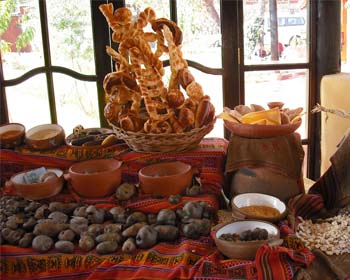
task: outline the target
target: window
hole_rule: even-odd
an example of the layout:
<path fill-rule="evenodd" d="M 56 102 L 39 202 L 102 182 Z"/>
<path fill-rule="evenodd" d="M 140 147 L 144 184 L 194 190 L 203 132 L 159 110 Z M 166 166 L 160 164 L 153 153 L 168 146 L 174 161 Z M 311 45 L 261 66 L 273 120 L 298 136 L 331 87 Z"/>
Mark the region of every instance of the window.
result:
<path fill-rule="evenodd" d="M 203 87 L 206 94 L 210 95 L 218 114 L 224 106 L 233 107 L 239 104 L 265 104 L 270 101 L 282 101 L 290 108 L 301 106 L 307 111 L 315 102 L 312 92 L 313 62 L 310 55 L 311 29 L 309 16 L 311 7 L 306 0 L 282 1 L 264 1 L 196 0 L 192 1 L 182 0 L 142 1 L 138 0 L 116 1 L 89 1 L 90 5 L 83 5 L 81 0 L 53 0 L 47 1 L 25 0 L 21 1 L 9 0 L 0 2 L 1 8 L 18 12 L 7 19 L 9 27 L 14 20 L 18 34 L 16 38 L 8 38 L 0 29 L 2 41 L 10 44 L 2 45 L 1 82 L 2 98 L 5 114 L 1 119 L 13 122 L 22 122 L 27 128 L 44 123 L 60 123 L 68 134 L 78 124 L 88 127 L 108 126 L 103 115 L 104 97 L 102 82 L 105 74 L 112 71 L 112 63 L 105 51 L 105 45 L 116 47 L 110 40 L 110 32 L 105 20 L 98 8 L 100 4 L 108 2 L 114 3 L 114 9 L 126 5 L 135 15 L 149 5 L 154 8 L 158 17 L 167 17 L 177 22 L 184 34 L 182 51 L 196 79 Z M 298 129 L 306 146 L 310 144 L 308 115 L 303 116 L 303 126 Z M 228 131 L 224 130 L 223 123 L 218 119 L 214 130 L 209 136 L 229 137 Z M 28 34 L 22 41 L 16 44 L 20 34 Z M 271 3 L 275 3 L 276 14 L 271 13 Z M 16 4 L 16 9 L 9 7 Z M 18 49 L 12 50 L 13 45 Z M 25 38 L 29 43 L 25 45 Z"/>

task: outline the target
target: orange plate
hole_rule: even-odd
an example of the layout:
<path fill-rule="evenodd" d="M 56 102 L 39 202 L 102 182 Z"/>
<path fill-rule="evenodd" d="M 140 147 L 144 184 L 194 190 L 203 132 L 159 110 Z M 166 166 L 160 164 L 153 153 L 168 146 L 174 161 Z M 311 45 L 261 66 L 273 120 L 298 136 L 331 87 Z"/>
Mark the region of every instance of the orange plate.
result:
<path fill-rule="evenodd" d="M 266 138 L 279 136 L 286 135 L 292 133 L 298 129 L 301 125 L 301 121 L 295 122 L 297 123 L 278 125 L 265 125 L 249 124 L 237 123 L 224 120 L 224 124 L 226 128 L 230 130 L 234 134 L 242 137 L 251 138 Z"/>

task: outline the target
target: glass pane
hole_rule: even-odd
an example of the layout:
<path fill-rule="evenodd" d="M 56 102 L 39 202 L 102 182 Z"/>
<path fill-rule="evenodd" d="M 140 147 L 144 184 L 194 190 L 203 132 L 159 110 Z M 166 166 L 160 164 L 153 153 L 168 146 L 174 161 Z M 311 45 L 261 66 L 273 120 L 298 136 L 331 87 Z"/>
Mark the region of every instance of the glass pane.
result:
<path fill-rule="evenodd" d="M 24 0 L 22 1 L 0 1 L 0 15 L 1 19 L 0 36 L 0 42 L 4 76 L 5 79 L 10 79 L 17 78 L 33 68 L 43 66 L 44 61 L 43 56 L 40 21 L 38 3 L 36 0 Z"/>
<path fill-rule="evenodd" d="M 303 107 L 305 113 L 308 109 L 308 90 L 309 86 L 308 82 L 309 78 L 308 70 L 304 69 L 300 69 L 296 70 L 286 70 L 264 71 L 245 72 L 245 105 L 256 104 L 261 105 L 267 108 L 267 102 L 280 101 L 284 103 L 284 108 L 294 109 L 298 107 Z M 297 131 L 300 133 L 303 139 L 307 138 L 307 115 L 303 115 L 302 120 L 302 124 Z"/>
<path fill-rule="evenodd" d="M 192 1 L 182 0 L 177 0 L 178 14 L 178 24 L 183 32 L 183 36 L 182 51 L 185 58 L 189 60 L 195 61 L 208 67 L 217 68 L 221 68 L 222 66 L 221 44 L 222 38 L 221 34 L 220 13 L 220 1 L 218 0 L 211 1 L 197 0 Z"/>
<path fill-rule="evenodd" d="M 126 0 L 125 3 L 126 7 L 128 7 L 132 12 L 135 17 L 146 8 L 149 7 L 153 8 L 154 12 L 155 10 L 156 16 L 157 18 L 161 18 L 164 17 L 170 19 L 170 11 L 169 0 L 160 0 L 156 1 L 152 0 Z"/>
<path fill-rule="evenodd" d="M 96 83 L 80 81 L 63 74 L 53 74 L 54 82 L 58 123 L 65 129 L 67 135 L 70 134 L 75 126 L 81 125 L 85 128 L 100 127 L 98 107 Z"/>
<path fill-rule="evenodd" d="M 309 45 L 308 26 L 308 10 L 307 1 L 276 1 L 278 0 L 264 1 L 244 0 L 244 58 L 244 64 L 251 64 L 288 63 L 301 63 L 308 62 L 308 49 Z M 271 4 L 276 3 L 276 9 L 274 14 Z"/>
<path fill-rule="evenodd" d="M 69 68 L 83 74 L 95 74 L 95 66 L 94 59 L 91 20 L 91 7 L 87 0 L 83 6 L 81 0 L 49 0 L 51 1 L 46 1 L 47 7 L 51 54 L 52 64 Z"/>
<path fill-rule="evenodd" d="M 16 86 L 8 87 L 6 89 L 6 96 L 8 108 L 9 116 L 9 121 L 21 123 L 25 126 L 27 130 L 34 126 L 47 123 L 51 123 L 49 108 L 49 103 L 48 99 L 46 82 L 46 78 L 44 74 L 39 74 Z"/>

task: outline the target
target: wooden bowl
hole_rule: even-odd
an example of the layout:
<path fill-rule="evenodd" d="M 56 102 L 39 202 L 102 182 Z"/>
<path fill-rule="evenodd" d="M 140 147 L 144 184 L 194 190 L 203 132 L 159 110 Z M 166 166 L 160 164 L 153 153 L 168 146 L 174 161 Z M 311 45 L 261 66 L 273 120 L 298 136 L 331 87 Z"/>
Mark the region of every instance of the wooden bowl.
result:
<path fill-rule="evenodd" d="M 232 198 L 231 202 L 233 217 L 237 219 L 254 219 L 263 220 L 271 222 L 276 222 L 282 219 L 286 216 L 287 212 L 287 208 L 284 202 L 277 198 L 273 196 L 260 193 L 245 193 L 237 195 Z M 268 215 L 270 214 L 265 212 L 260 211 L 255 214 L 248 214 L 247 212 L 243 211 L 241 207 L 246 207 L 249 206 L 257 206 L 270 207 L 277 212 L 276 215 Z"/>
<path fill-rule="evenodd" d="M 56 148 L 60 146 L 64 143 L 65 135 L 64 129 L 60 125 L 56 124 L 44 124 L 42 125 L 36 126 L 28 130 L 25 136 L 25 141 L 28 147 L 32 149 L 39 150 L 45 150 L 52 149 Z"/>
<path fill-rule="evenodd" d="M 278 125 L 267 125 L 251 124 L 247 124 L 235 122 L 224 120 L 224 126 L 228 129 L 234 134 L 238 136 L 249 138 L 265 138 L 281 136 L 286 135 L 292 133 L 298 129 L 302 123 L 301 119 L 294 123 Z"/>
<path fill-rule="evenodd" d="M 10 180 L 6 182 L 6 186 L 13 189 L 18 195 L 23 197 L 29 200 L 38 200 L 48 198 L 56 195 L 62 190 L 64 183 L 63 171 L 59 169 L 53 168 L 47 168 L 47 172 L 54 172 L 57 176 L 57 177 L 47 181 L 38 183 L 32 183 L 28 184 L 24 183 L 24 177 L 25 173 L 30 172 L 30 170 L 21 172 L 13 175 Z"/>
<path fill-rule="evenodd" d="M 74 191 L 83 197 L 92 198 L 104 197 L 112 194 L 117 188 L 121 182 L 121 170 L 122 162 L 114 159 L 97 159 L 93 160 L 89 160 L 76 163 L 70 166 L 67 174 L 65 174 L 65 179 L 69 181 Z"/>
<path fill-rule="evenodd" d="M 222 254 L 229 258 L 237 259 L 254 260 L 258 248 L 264 244 L 277 245 L 281 245 L 283 241 L 280 237 L 280 232 L 278 228 L 274 225 L 268 222 L 257 220 L 245 220 L 243 221 L 239 221 L 228 223 L 223 224 L 219 224 L 216 228 L 216 232 L 214 232 L 214 240 L 217 247 Z M 219 238 L 222 234 L 235 233 L 239 235 L 244 231 L 249 230 L 253 230 L 258 227 L 267 230 L 268 234 L 268 239 L 264 240 L 244 241 L 229 241 L 223 240 Z"/>
<path fill-rule="evenodd" d="M 154 164 L 144 167 L 138 171 L 138 175 L 140 187 L 143 193 L 166 196 L 171 195 L 180 194 L 184 192 L 187 187 L 191 186 L 192 182 L 192 178 L 194 173 L 194 169 L 188 164 L 184 163 L 180 161 L 175 161 L 173 162 L 166 162 Z"/>
<path fill-rule="evenodd" d="M 10 124 L 5 124 L 0 126 L 0 147 L 3 148 L 9 148 L 7 149 L 13 148 L 22 144 L 24 140 L 25 131 L 25 127 L 22 124 L 18 123 L 8 123 Z"/>

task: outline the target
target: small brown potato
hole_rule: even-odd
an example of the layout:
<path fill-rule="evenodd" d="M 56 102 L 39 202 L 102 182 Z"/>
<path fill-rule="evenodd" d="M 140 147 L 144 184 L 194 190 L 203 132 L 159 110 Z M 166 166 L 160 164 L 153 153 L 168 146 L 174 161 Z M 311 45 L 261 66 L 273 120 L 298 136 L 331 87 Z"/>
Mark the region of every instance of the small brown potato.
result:
<path fill-rule="evenodd" d="M 193 223 L 187 223 L 189 224 L 184 224 L 182 229 L 184 234 L 187 238 L 193 239 L 197 239 L 199 238 L 201 234 L 200 233 L 200 228 L 199 224 Z"/>
<path fill-rule="evenodd" d="M 17 245 L 22 237 L 23 237 L 25 232 L 23 230 L 19 229 L 14 230 L 9 228 L 4 228 L 3 230 L 2 228 L 1 234 L 4 240 L 8 242 L 9 244 L 13 245 Z"/>
<path fill-rule="evenodd" d="M 181 202 L 181 195 L 177 194 L 178 195 L 170 195 L 168 199 L 169 203 L 173 204 L 177 204 Z"/>
<path fill-rule="evenodd" d="M 47 252 L 48 251 L 52 248 L 54 244 L 53 239 L 48 236 L 44 235 L 39 235 L 35 237 L 32 242 L 32 248 L 37 251 L 41 253 Z"/>
<path fill-rule="evenodd" d="M 79 241 L 79 247 L 84 251 L 89 251 L 95 247 L 95 243 L 94 238 L 87 234 L 81 237 Z"/>
<path fill-rule="evenodd" d="M 116 232 L 120 233 L 122 231 L 123 227 L 123 225 L 122 224 L 118 224 L 114 223 L 112 224 L 108 224 L 104 226 L 104 233 L 109 233 Z"/>
<path fill-rule="evenodd" d="M 136 246 L 135 239 L 131 237 L 130 237 L 123 243 L 122 250 L 125 253 L 127 253 L 129 254 L 135 251 L 136 250 Z"/>
<path fill-rule="evenodd" d="M 32 231 L 36 224 L 37 224 L 37 220 L 33 217 L 29 217 L 27 221 L 22 225 L 23 229 L 25 229 L 27 231 Z"/>
<path fill-rule="evenodd" d="M 114 222 L 119 223 L 125 223 L 126 221 L 126 212 L 124 208 L 120 206 L 117 206 L 110 209 L 109 212 L 113 217 Z"/>
<path fill-rule="evenodd" d="M 56 202 L 52 202 L 49 204 L 49 208 L 50 212 L 57 212 L 55 211 L 61 212 L 66 214 L 70 214 L 77 208 L 78 204 L 76 203 L 68 203 Z"/>
<path fill-rule="evenodd" d="M 127 226 L 140 222 L 145 222 L 147 221 L 147 217 L 145 213 L 138 211 L 136 211 L 129 215 L 126 220 L 126 224 Z"/>
<path fill-rule="evenodd" d="M 33 233 L 36 235 L 46 235 L 51 237 L 55 237 L 56 236 L 62 231 L 68 228 L 70 226 L 67 224 L 63 224 L 57 223 L 51 220 L 45 220 L 44 222 L 40 223 L 37 224 L 34 228 Z"/>
<path fill-rule="evenodd" d="M 94 211 L 88 212 L 90 205 L 87 209 L 87 217 L 88 221 L 93 224 L 102 224 L 104 221 L 105 214 L 105 210 L 103 209 L 96 209 L 96 211 Z"/>
<path fill-rule="evenodd" d="M 118 248 L 118 243 L 114 241 L 106 241 L 99 243 L 96 247 L 96 252 L 99 254 L 110 254 L 115 252 Z"/>
<path fill-rule="evenodd" d="M 33 233 L 25 233 L 23 237 L 19 240 L 18 246 L 22 248 L 26 248 L 30 247 L 35 236 Z"/>
<path fill-rule="evenodd" d="M 88 229 L 88 225 L 86 224 L 70 224 L 69 227 L 75 234 L 80 235 L 84 232 L 86 232 Z"/>
<path fill-rule="evenodd" d="M 36 220 L 43 219 L 47 218 L 47 217 L 50 213 L 50 211 L 48 205 L 44 204 L 42 205 L 38 208 L 37 209 L 35 212 L 34 217 Z"/>
<path fill-rule="evenodd" d="M 54 221 L 58 223 L 67 223 L 68 219 L 68 217 L 65 213 L 57 211 L 53 212 L 51 212 L 48 217 L 48 219 L 52 219 Z"/>
<path fill-rule="evenodd" d="M 101 234 L 96 237 L 96 242 L 99 243 L 106 241 L 114 241 L 118 243 L 122 240 L 122 236 L 118 233 L 114 232 L 116 233 L 105 233 Z"/>
<path fill-rule="evenodd" d="M 89 222 L 87 218 L 78 216 L 76 217 L 71 218 L 70 223 L 71 224 L 80 224 L 80 225 L 84 224 L 88 225 Z"/>
<path fill-rule="evenodd" d="M 177 239 L 179 234 L 179 230 L 178 227 L 171 225 L 158 225 L 154 227 L 158 234 L 158 240 L 161 241 L 173 241 Z"/>
<path fill-rule="evenodd" d="M 104 231 L 104 224 L 92 224 L 88 226 L 88 228 L 87 232 L 91 234 L 91 235 L 95 237 L 96 236 L 102 234 Z"/>
<path fill-rule="evenodd" d="M 60 232 L 58 236 L 58 239 L 61 240 L 70 241 L 74 240 L 75 236 L 75 235 L 74 231 L 70 229 L 66 229 L 66 230 Z"/>
<path fill-rule="evenodd" d="M 148 213 L 147 216 L 147 223 L 151 225 L 157 223 L 157 214 L 152 213 Z"/>
<path fill-rule="evenodd" d="M 126 183 L 122 183 L 117 189 L 115 193 L 117 199 L 120 200 L 127 200 L 134 196 L 136 193 L 136 187 L 134 184 Z"/>
<path fill-rule="evenodd" d="M 136 236 L 136 243 L 137 247 L 145 249 L 145 248 L 149 248 L 156 244 L 157 240 L 157 231 L 152 227 L 148 225 L 145 225 L 139 230 Z"/>
<path fill-rule="evenodd" d="M 140 228 L 141 228 L 146 225 L 148 225 L 144 222 L 140 222 L 135 224 L 134 224 L 125 229 L 122 233 L 122 236 L 125 237 L 135 237 L 137 234 Z"/>
<path fill-rule="evenodd" d="M 184 205 L 183 209 L 187 214 L 189 216 L 192 218 L 201 218 L 202 216 L 203 211 L 203 207 L 200 203 L 191 201 L 189 202 L 188 202 Z"/>
<path fill-rule="evenodd" d="M 55 249 L 60 252 L 63 253 L 67 253 L 67 254 L 75 252 L 74 251 L 74 244 L 72 242 L 64 240 L 60 240 L 55 243 Z"/>
<path fill-rule="evenodd" d="M 35 212 L 41 205 L 42 204 L 36 201 L 33 201 L 29 203 L 24 209 L 24 210 L 26 213 L 29 212 Z"/>
<path fill-rule="evenodd" d="M 173 210 L 169 209 L 163 209 L 161 210 L 160 210 L 157 216 L 157 222 L 158 224 L 169 225 L 175 225 L 176 221 L 176 214 Z"/>
<path fill-rule="evenodd" d="M 87 206 L 81 206 L 76 208 L 75 208 L 73 212 L 73 216 L 80 217 L 86 217 L 87 215 L 86 210 Z"/>

